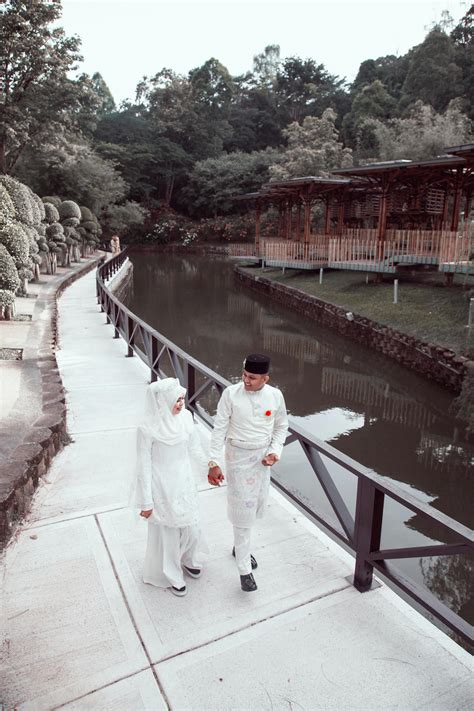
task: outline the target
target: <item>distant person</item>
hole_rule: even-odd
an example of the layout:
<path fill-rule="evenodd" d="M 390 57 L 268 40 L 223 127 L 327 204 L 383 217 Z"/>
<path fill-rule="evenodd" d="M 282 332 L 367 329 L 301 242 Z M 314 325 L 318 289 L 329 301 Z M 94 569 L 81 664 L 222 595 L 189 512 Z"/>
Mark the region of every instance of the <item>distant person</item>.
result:
<path fill-rule="evenodd" d="M 137 474 L 135 504 L 140 510 L 140 516 L 148 520 L 148 537 L 144 564 L 143 581 L 162 588 L 168 588 L 177 596 L 184 596 L 187 592 L 184 573 L 193 578 L 200 578 L 205 547 L 201 534 L 196 485 L 191 462 L 191 457 L 205 469 L 207 460 L 201 447 L 191 413 L 183 407 L 186 390 L 176 378 L 166 378 L 150 385 L 146 394 L 145 418 L 137 431 Z"/>
<path fill-rule="evenodd" d="M 211 485 L 218 486 L 225 479 L 221 467 L 223 450 L 225 445 L 225 465 L 227 481 L 227 493 L 228 515 L 234 530 L 234 547 L 232 553 L 235 557 L 240 576 L 242 590 L 248 592 L 258 590 L 252 571 L 257 568 L 257 562 L 251 554 L 251 531 L 256 519 L 263 516 L 268 496 L 270 480 L 270 467 L 279 460 L 287 434 L 288 422 L 284 398 L 280 390 L 268 385 L 270 360 L 266 355 L 254 354 L 246 357 L 243 366 L 242 382 L 225 388 L 218 404 L 211 441 L 208 480 Z"/>
<path fill-rule="evenodd" d="M 120 243 L 120 239 L 118 235 L 115 235 L 111 237 L 110 244 L 111 251 L 113 256 L 114 256 L 120 253 L 121 249 Z"/>

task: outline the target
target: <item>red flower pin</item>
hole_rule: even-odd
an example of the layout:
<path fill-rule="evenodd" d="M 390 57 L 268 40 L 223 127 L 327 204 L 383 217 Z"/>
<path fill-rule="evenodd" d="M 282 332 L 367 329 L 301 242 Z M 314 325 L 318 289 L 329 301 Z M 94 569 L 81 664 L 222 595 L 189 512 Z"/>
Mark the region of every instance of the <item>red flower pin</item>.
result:
<path fill-rule="evenodd" d="M 270 410 L 268 410 L 265 412 L 265 416 L 269 417 L 272 414 Z"/>

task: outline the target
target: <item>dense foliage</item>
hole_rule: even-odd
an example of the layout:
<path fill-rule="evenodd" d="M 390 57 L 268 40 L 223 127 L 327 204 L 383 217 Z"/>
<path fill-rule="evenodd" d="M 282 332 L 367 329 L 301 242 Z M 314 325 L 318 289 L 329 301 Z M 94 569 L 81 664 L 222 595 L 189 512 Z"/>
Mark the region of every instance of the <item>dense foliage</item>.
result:
<path fill-rule="evenodd" d="M 265 181 L 307 174 L 323 175 L 337 167 L 375 160 L 399 158 L 428 158 L 439 154 L 446 145 L 472 141 L 471 122 L 474 117 L 474 6 L 455 24 L 447 14 L 429 30 L 423 42 L 400 57 L 390 55 L 364 60 L 351 86 L 313 58 L 281 57 L 278 45 L 270 45 L 254 58 L 252 70 L 235 77 L 214 57 L 183 75 L 165 67 L 138 83 L 135 100 L 117 107 L 101 74 L 70 76 L 79 61 L 80 39 L 66 37 L 56 24 L 61 15 L 61 0 L 6 0 L 1 9 L 1 59 L 7 77 L 0 107 L 0 172 L 10 172 L 40 195 L 61 195 L 58 204 L 69 199 L 99 215 L 107 237 L 115 232 L 137 238 L 152 234 L 164 213 L 202 220 L 224 216 L 238 225 L 244 207 L 234 196 L 258 190 Z M 64 241 L 85 239 L 85 233 L 61 219 Z"/>

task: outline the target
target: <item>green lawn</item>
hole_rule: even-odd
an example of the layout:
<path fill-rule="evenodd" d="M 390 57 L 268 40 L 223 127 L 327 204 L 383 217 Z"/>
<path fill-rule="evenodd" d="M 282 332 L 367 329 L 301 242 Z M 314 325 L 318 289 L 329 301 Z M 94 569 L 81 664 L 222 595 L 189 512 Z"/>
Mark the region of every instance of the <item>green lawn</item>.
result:
<path fill-rule="evenodd" d="M 455 274 L 453 287 L 444 286 L 444 275 L 436 272 L 399 276 L 398 304 L 393 304 L 393 277 L 385 276 L 383 284 L 376 284 L 371 274 L 367 285 L 365 273 L 324 270 L 322 286 L 319 282 L 319 272 L 293 270 L 269 269 L 262 270 L 246 267 L 248 271 L 299 289 L 358 314 L 417 337 L 422 340 L 449 347 L 459 354 L 474 356 L 474 326 L 470 335 L 467 327 L 470 296 L 474 297 L 474 278 Z"/>

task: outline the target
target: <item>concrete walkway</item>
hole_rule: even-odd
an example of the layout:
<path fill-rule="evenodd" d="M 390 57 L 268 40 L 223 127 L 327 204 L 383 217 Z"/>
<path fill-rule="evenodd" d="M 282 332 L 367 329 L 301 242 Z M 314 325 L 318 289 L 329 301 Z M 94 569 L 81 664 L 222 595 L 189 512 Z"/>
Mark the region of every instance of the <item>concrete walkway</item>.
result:
<path fill-rule="evenodd" d="M 275 492 L 266 517 L 257 525 L 253 551 L 259 563 L 256 594 L 241 593 L 231 552 L 231 528 L 225 513 L 225 489 L 210 489 L 205 481 L 199 481 L 202 518 L 211 553 L 201 580 L 189 580 L 189 594 L 182 599 L 140 581 L 147 525 L 127 505 L 134 464 L 135 427 L 143 408 L 148 372 L 137 358 L 127 359 L 124 342 L 112 339 L 113 331 L 96 305 L 93 273 L 73 284 L 60 299 L 60 349 L 56 356 L 67 393 L 68 425 L 73 442 L 60 453 L 38 491 L 30 517 L 8 549 L 3 562 L 3 617 L 0 697 L 5 708 L 44 709 L 184 710 L 411 709 L 471 709 L 474 689 L 471 657 L 382 586 L 361 596 L 346 580 L 351 571 L 351 559 Z"/>

